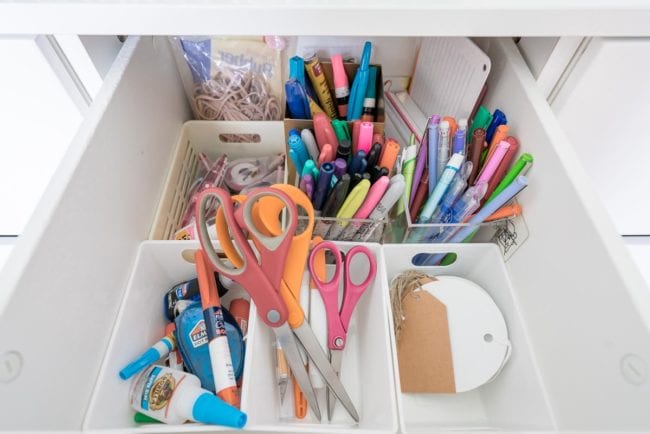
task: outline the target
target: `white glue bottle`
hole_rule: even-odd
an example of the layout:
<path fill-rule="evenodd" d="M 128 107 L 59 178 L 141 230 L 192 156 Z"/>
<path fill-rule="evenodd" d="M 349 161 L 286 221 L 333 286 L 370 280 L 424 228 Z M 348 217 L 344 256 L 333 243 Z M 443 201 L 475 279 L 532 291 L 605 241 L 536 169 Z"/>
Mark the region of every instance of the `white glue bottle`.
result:
<path fill-rule="evenodd" d="M 247 415 L 238 409 L 228 404 L 209 391 L 201 388 L 199 378 L 191 374 L 159 365 L 152 365 L 147 368 L 135 379 L 131 389 L 130 396 L 131 406 L 137 411 L 147 415 L 159 421 L 170 424 L 181 424 L 188 420 L 209 424 L 222 425 L 241 429 L 246 423 Z"/>

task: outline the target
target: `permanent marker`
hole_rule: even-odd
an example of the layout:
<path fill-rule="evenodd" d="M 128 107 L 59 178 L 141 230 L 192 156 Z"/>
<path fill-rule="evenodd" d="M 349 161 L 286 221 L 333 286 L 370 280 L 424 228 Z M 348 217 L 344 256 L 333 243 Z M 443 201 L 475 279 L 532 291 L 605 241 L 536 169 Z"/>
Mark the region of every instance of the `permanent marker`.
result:
<path fill-rule="evenodd" d="M 316 189 L 314 192 L 312 202 L 316 211 L 320 211 L 322 208 L 328 193 L 330 186 L 331 178 L 334 172 L 334 164 L 327 162 L 322 164 L 320 168 Z"/>
<path fill-rule="evenodd" d="M 346 119 L 347 115 L 349 98 L 349 84 L 347 75 L 344 68 L 341 54 L 336 54 L 331 57 L 333 72 L 333 76 L 334 87 L 339 119 Z"/>
<path fill-rule="evenodd" d="M 334 217 L 342 205 L 347 195 L 350 183 L 350 175 L 346 174 L 343 174 L 331 191 L 326 200 L 323 206 L 321 214 L 322 217 Z M 313 232 L 314 236 L 326 236 L 334 220 L 317 219 Z"/>
<path fill-rule="evenodd" d="M 369 66 L 369 75 L 367 87 L 363 103 L 363 107 L 361 120 L 368 122 L 373 122 L 375 118 L 374 114 L 375 110 L 376 102 L 376 88 L 378 69 L 374 66 Z"/>
<path fill-rule="evenodd" d="M 312 160 L 317 161 L 320 152 L 314 136 L 311 130 L 306 128 L 301 131 L 300 136 Z"/>
<path fill-rule="evenodd" d="M 383 167 L 375 166 L 369 170 L 370 177 L 371 183 L 373 183 L 383 176 L 388 176 L 389 174 L 388 170 Z"/>
<path fill-rule="evenodd" d="M 316 181 L 318 177 L 318 170 L 313 160 L 308 160 L 305 164 L 301 173 L 303 177 L 309 173 L 312 177 L 315 182 Z"/>
<path fill-rule="evenodd" d="M 373 168 L 378 163 L 381 153 L 382 149 L 382 145 L 379 143 L 374 143 L 370 149 L 367 156 L 367 166 L 371 168 Z"/>
<path fill-rule="evenodd" d="M 350 140 L 346 139 L 339 141 L 339 148 L 338 146 L 336 157 L 340 159 L 343 159 L 346 163 L 350 160 L 352 152 L 352 148 Z"/>
<path fill-rule="evenodd" d="M 361 150 L 356 153 L 348 167 L 348 172 L 351 176 L 356 173 L 363 174 L 365 171 L 367 166 L 366 153 Z"/>

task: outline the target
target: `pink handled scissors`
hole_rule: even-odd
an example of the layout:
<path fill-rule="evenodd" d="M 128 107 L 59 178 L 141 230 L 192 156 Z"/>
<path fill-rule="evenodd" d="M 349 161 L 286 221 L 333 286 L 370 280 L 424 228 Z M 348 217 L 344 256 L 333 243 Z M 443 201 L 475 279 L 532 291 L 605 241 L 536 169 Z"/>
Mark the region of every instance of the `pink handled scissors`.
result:
<path fill-rule="evenodd" d="M 330 390 L 337 396 L 353 418 L 358 421 L 359 417 L 350 398 L 306 321 L 300 305 L 283 276 L 287 262 L 292 257 L 291 252 L 301 237 L 296 235 L 298 216 L 297 206 L 288 193 L 274 187 L 263 187 L 251 191 L 248 195 L 237 200 L 240 204 L 236 210 L 229 193 L 219 188 L 206 189 L 198 196 L 196 212 L 200 245 L 213 266 L 223 275 L 232 279 L 248 291 L 257 308 L 261 320 L 272 328 L 289 364 L 294 376 L 318 420 L 320 415 L 317 399 L 298 348 L 298 341 L 324 378 Z M 272 230 L 265 230 L 256 223 L 254 208 L 262 206 L 261 200 L 268 197 L 278 200 L 286 211 L 286 227 L 275 237 Z M 215 223 L 219 240 L 230 263 L 223 262 L 215 250 L 209 236 L 207 227 L 206 204 L 216 201 L 219 206 Z M 303 260 L 307 257 L 307 249 L 304 249 Z M 245 232 L 249 235 L 252 245 L 247 240 Z M 259 260 L 253 249 L 253 245 L 259 255 Z"/>
<path fill-rule="evenodd" d="M 337 246 L 332 241 L 324 241 L 314 247 L 309 257 L 309 269 L 313 280 L 322 297 L 327 318 L 328 328 L 328 347 L 330 351 L 330 363 L 338 376 L 340 373 L 343 350 L 346 344 L 348 327 L 354 310 L 360 298 L 375 278 L 376 272 L 376 260 L 373 253 L 366 247 L 358 245 L 353 247 L 345 254 L 345 259 Z M 335 270 L 334 275 L 329 281 L 325 282 L 319 278 L 316 268 L 315 262 L 318 252 L 325 249 L 329 250 L 333 255 L 335 262 Z M 353 258 L 360 254 L 367 258 L 369 265 L 368 276 L 359 284 L 352 283 L 350 268 Z M 336 400 L 328 391 L 328 417 L 331 421 L 334 405 Z M 338 303 L 339 298 L 338 294 L 342 271 L 344 275 L 343 282 L 343 299 L 340 309 Z"/>

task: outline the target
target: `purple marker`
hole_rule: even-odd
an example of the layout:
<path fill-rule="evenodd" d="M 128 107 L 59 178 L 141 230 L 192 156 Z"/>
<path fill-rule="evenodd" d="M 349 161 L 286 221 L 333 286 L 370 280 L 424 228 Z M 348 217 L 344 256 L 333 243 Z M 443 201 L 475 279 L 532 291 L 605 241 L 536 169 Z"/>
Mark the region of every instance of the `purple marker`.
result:
<path fill-rule="evenodd" d="M 428 141 L 429 133 L 428 128 L 424 132 L 422 140 L 420 143 L 418 151 L 415 169 L 412 182 L 411 192 L 409 198 L 409 207 L 411 207 L 413 203 L 414 198 L 425 168 L 427 160 L 428 150 Z"/>
<path fill-rule="evenodd" d="M 320 167 L 320 171 L 316 188 L 313 194 L 313 198 L 312 202 L 315 210 L 319 211 L 322 209 L 330 187 L 331 178 L 334 172 L 334 164 L 330 163 L 325 163 Z"/>
<path fill-rule="evenodd" d="M 314 184 L 313 176 L 309 174 L 305 174 L 307 175 L 303 176 L 300 182 L 300 189 L 308 196 L 310 200 L 312 199 Z"/>
<path fill-rule="evenodd" d="M 453 150 L 452 154 L 457 153 L 459 153 L 465 155 L 465 131 L 460 129 L 456 131 L 456 132 L 453 139 Z"/>
<path fill-rule="evenodd" d="M 334 166 L 334 172 L 331 178 L 330 189 L 334 187 L 338 181 L 347 171 L 347 161 L 342 158 L 338 158 L 332 163 Z"/>

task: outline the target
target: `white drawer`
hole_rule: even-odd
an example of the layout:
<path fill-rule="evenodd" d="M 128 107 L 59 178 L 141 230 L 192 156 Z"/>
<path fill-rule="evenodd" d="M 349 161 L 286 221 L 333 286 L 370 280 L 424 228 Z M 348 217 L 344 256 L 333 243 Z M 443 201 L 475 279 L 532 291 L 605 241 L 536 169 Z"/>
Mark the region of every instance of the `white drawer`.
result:
<path fill-rule="evenodd" d="M 127 40 L 85 121 L 0 278 L 0 340 L 0 414 L 0 429 L 81 430 L 139 243 L 147 237 L 171 158 L 171 151 L 183 122 L 191 115 L 165 38 L 141 37 Z M 506 263 L 557 431 L 650 429 L 648 366 L 650 359 L 650 294 L 609 220 L 577 158 L 512 41 L 506 38 L 481 41 L 492 62 L 486 106 L 504 110 L 512 120 L 512 132 L 535 157 L 530 186 L 520 195 L 530 236 Z M 2 382 L 15 366 L 17 378 Z M 16 366 L 4 361 L 19 360 Z"/>

